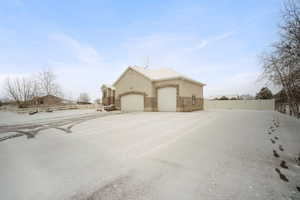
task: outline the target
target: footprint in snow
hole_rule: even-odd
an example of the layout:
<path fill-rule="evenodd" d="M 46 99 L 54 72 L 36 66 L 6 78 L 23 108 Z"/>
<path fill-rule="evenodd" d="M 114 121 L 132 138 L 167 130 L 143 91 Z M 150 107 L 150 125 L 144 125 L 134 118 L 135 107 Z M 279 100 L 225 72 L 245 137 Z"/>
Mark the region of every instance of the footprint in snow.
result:
<path fill-rule="evenodd" d="M 271 139 L 269 140 L 273 143 L 271 144 L 275 144 L 277 142 L 275 140 Z"/>
<path fill-rule="evenodd" d="M 273 150 L 273 156 L 277 158 L 279 158 L 280 157 L 278 153 L 277 154 L 276 150 Z"/>
<path fill-rule="evenodd" d="M 284 150 L 285 149 L 281 146 L 283 145 L 279 145 L 279 150 L 283 152 Z"/>
<path fill-rule="evenodd" d="M 280 164 L 281 167 L 285 169 L 288 169 L 288 166 L 286 165 L 286 161 L 282 161 Z"/>
<path fill-rule="evenodd" d="M 277 136 L 273 137 L 277 140 L 279 139 Z"/>
<path fill-rule="evenodd" d="M 299 157 L 296 157 L 295 160 L 298 166 L 300 166 L 300 154 Z"/>
<path fill-rule="evenodd" d="M 275 169 L 275 170 L 278 174 L 281 180 L 286 181 L 284 182 L 289 182 L 288 178 L 283 174 L 281 173 L 280 169 L 276 168 Z"/>

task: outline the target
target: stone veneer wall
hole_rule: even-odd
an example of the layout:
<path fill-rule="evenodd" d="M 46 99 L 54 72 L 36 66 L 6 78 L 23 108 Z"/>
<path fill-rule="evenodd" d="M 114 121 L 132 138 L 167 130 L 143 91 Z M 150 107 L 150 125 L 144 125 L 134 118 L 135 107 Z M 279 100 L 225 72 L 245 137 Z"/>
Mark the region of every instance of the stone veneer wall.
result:
<path fill-rule="evenodd" d="M 122 96 L 130 94 L 139 94 L 144 96 L 144 111 L 149 112 L 153 112 L 158 111 L 157 98 L 157 93 L 158 89 L 166 87 L 173 87 L 177 89 L 177 106 L 176 111 L 179 112 L 187 112 L 199 110 L 203 110 L 204 108 L 204 100 L 201 98 L 197 98 L 195 99 L 195 103 L 193 106 L 192 101 L 192 96 L 188 97 L 183 97 L 179 96 L 179 91 L 180 89 L 178 84 L 162 84 L 156 87 L 155 88 L 155 97 L 150 97 L 145 93 L 144 92 L 132 91 L 120 94 L 115 100 L 115 105 L 117 109 L 121 109 L 121 104 L 120 100 Z"/>
<path fill-rule="evenodd" d="M 177 112 L 189 112 L 199 110 L 203 110 L 203 103 L 205 101 L 201 98 L 196 98 L 195 103 L 196 104 L 192 105 L 192 97 L 177 97 Z M 144 111 L 149 112 L 156 112 L 157 110 L 157 98 L 155 97 L 146 97 L 145 95 L 144 100 Z M 115 105 L 117 109 L 120 109 L 120 98 L 116 98 L 118 99 L 115 99 Z"/>
<path fill-rule="evenodd" d="M 114 97 L 103 97 L 102 100 L 102 105 L 107 106 L 113 104 L 114 104 Z"/>
<path fill-rule="evenodd" d="M 197 98 L 195 99 L 195 103 L 193 106 L 192 101 L 192 97 L 178 97 L 177 111 L 182 112 L 189 112 L 199 110 L 203 110 L 204 106 L 203 105 L 204 100 L 201 98 Z"/>
<path fill-rule="evenodd" d="M 147 111 L 152 112 L 157 111 L 157 101 L 155 97 L 145 97 L 144 102 L 144 111 Z"/>
<path fill-rule="evenodd" d="M 199 110 L 203 110 L 204 106 L 203 105 L 204 100 L 201 98 L 196 98 L 195 103 L 196 104 L 192 105 L 192 97 L 179 97 L 181 96 L 177 97 L 177 112 L 189 112 Z M 149 97 L 145 96 L 144 99 L 144 111 L 149 112 L 154 112 L 158 111 L 157 108 L 157 98 L 155 97 Z M 115 99 L 115 105 L 117 109 L 119 109 L 121 108 L 120 103 L 120 98 L 116 98 L 118 99 Z"/>

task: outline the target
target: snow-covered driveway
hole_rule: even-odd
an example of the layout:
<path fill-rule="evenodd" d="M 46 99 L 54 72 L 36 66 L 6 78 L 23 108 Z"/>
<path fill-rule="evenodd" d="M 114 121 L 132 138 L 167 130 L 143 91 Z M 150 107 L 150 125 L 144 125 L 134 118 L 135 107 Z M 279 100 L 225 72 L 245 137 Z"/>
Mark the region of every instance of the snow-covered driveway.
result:
<path fill-rule="evenodd" d="M 218 111 L 204 111 L 188 113 L 133 113 L 112 115 L 88 120 L 74 125 L 71 132 L 49 127 L 40 131 L 35 137 L 16 137 L 0 141 L 0 199 L 16 200 L 71 199 L 211 199 L 300 199 L 300 193 L 297 189 L 300 185 L 300 168 L 297 162 L 300 151 L 300 121 L 275 112 L 259 111 L 244 111 L 220 110 Z M 1 137 L 12 133 L 0 133 Z"/>

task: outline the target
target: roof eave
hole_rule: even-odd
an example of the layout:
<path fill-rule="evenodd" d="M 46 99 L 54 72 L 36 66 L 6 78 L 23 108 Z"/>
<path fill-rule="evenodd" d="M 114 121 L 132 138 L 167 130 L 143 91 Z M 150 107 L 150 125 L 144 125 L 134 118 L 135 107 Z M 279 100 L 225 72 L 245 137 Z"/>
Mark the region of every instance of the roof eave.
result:
<path fill-rule="evenodd" d="M 114 83 L 113 85 L 115 88 L 116 85 L 126 73 L 127 71 L 132 70 L 137 73 L 144 77 L 145 78 L 151 81 L 153 81 L 150 77 L 146 76 L 142 73 L 135 69 L 131 66 L 129 66 L 121 75 Z"/>
<path fill-rule="evenodd" d="M 173 77 L 167 78 L 157 79 L 153 80 L 154 82 L 165 81 L 169 80 L 173 80 L 177 79 L 186 80 L 201 86 L 205 86 L 207 85 L 200 82 L 194 80 L 183 76 L 175 76 L 177 77 Z"/>

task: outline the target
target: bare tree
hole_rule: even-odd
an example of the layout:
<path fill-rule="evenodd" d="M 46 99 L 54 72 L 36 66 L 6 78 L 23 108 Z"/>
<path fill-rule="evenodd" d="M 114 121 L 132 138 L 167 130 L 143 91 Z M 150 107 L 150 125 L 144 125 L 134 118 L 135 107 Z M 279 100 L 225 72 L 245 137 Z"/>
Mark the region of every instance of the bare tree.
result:
<path fill-rule="evenodd" d="M 54 73 L 50 70 L 45 70 L 37 74 L 39 75 L 26 78 L 25 77 L 11 78 L 7 78 L 4 86 L 5 88 L 7 98 L 8 98 L 16 102 L 19 106 L 24 104 L 28 104 L 33 98 L 34 97 L 43 95 L 47 95 L 62 96 L 62 93 L 59 85 L 56 81 L 56 77 Z"/>
<path fill-rule="evenodd" d="M 23 78 L 18 78 L 10 79 L 12 78 L 7 78 L 5 84 L 5 89 L 8 98 L 14 100 L 18 105 L 27 104 L 28 104 L 31 99 L 37 94 L 38 90 L 37 82 L 29 78 L 21 77 Z"/>
<path fill-rule="evenodd" d="M 40 72 L 39 72 L 38 76 L 39 88 L 41 95 L 48 95 L 61 96 L 61 90 L 59 85 L 56 80 L 57 78 L 53 71 L 49 69 L 45 70 L 44 70 Z"/>
<path fill-rule="evenodd" d="M 256 95 L 255 99 L 272 99 L 273 97 L 273 95 L 270 89 L 266 87 L 263 87 Z"/>
<path fill-rule="evenodd" d="M 88 94 L 86 93 L 80 93 L 79 97 L 78 102 L 83 103 L 89 103 L 90 102 L 90 98 Z"/>
<path fill-rule="evenodd" d="M 271 51 L 267 53 L 262 56 L 264 73 L 263 73 L 266 78 L 276 85 L 280 85 L 286 93 L 288 103 L 292 111 L 293 116 L 298 114 L 298 103 L 296 97 L 300 87 L 300 45 L 300 5 L 299 1 L 296 2 L 292 0 L 289 1 L 287 1 L 282 12 L 282 21 L 279 27 L 280 33 L 280 37 L 279 41 L 273 44 Z"/>

